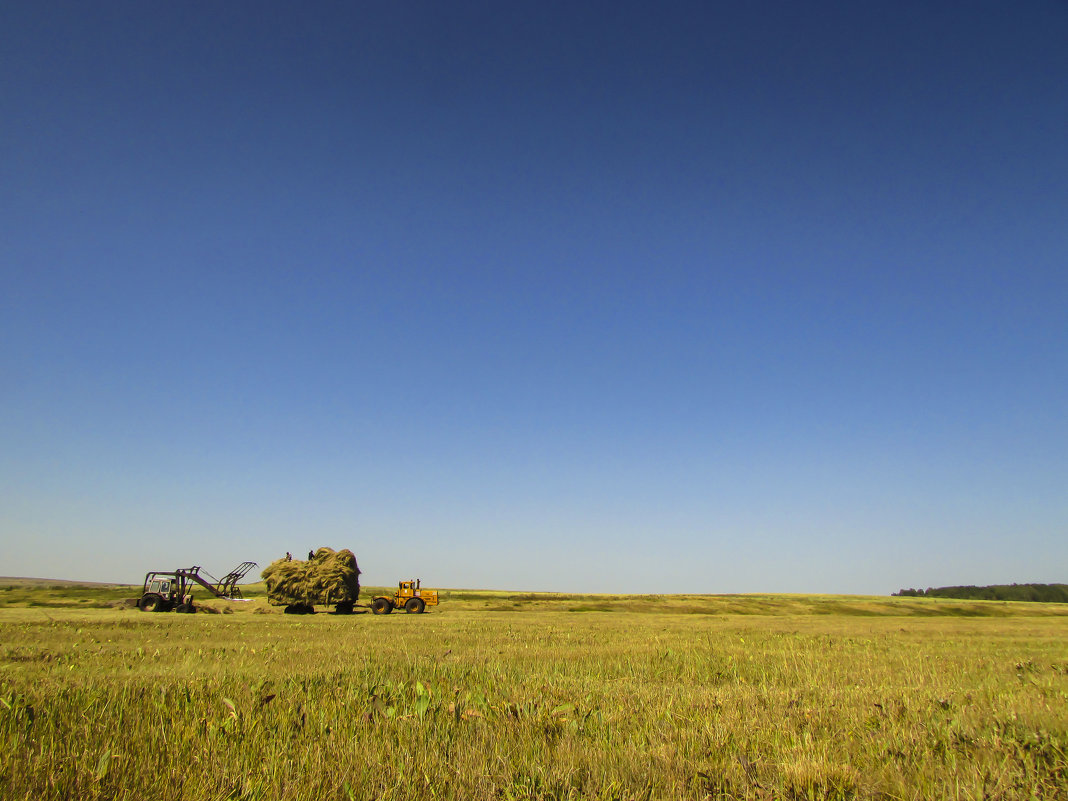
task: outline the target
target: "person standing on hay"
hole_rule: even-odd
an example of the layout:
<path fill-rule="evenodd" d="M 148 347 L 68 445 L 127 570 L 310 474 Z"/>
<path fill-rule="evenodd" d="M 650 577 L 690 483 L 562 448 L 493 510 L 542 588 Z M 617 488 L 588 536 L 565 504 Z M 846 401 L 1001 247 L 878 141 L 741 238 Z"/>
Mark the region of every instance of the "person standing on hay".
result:
<path fill-rule="evenodd" d="M 309 549 L 308 555 L 308 559 L 309 561 L 313 560 L 314 556 L 314 552 L 310 550 Z"/>
<path fill-rule="evenodd" d="M 286 552 L 286 561 L 288 562 L 292 561 L 292 555 L 290 552 Z"/>

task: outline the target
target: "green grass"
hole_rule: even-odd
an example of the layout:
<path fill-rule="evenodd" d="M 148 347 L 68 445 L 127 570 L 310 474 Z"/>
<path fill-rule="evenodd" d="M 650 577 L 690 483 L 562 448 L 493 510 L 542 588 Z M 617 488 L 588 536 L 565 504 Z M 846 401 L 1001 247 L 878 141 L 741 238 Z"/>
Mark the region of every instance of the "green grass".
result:
<path fill-rule="evenodd" d="M 61 582 L 31 579 L 0 578 L 0 608 L 11 607 L 31 606 L 61 608 L 76 607 L 97 608 L 110 608 L 122 600 L 140 592 L 140 586 L 135 589 L 125 585 Z"/>
<path fill-rule="evenodd" d="M 60 590 L 32 588 L 0 611 L 0 787 L 4 798 L 321 799 L 705 799 L 1068 799 L 1068 609 L 1055 605 L 821 596 L 591 596 L 442 591 L 442 605 L 426 615 L 286 617 L 257 597 L 228 615 L 143 614 L 133 610 L 84 608 L 80 600 L 58 607 Z M 101 603 L 114 601 L 110 589 L 99 587 Z"/>

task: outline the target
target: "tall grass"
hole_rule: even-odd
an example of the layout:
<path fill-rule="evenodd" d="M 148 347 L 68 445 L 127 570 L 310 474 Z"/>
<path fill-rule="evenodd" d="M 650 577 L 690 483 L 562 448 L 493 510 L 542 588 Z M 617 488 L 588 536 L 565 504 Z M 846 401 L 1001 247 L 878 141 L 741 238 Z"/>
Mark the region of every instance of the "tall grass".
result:
<path fill-rule="evenodd" d="M 916 615 L 911 598 L 894 614 L 693 614 L 685 598 L 659 602 L 662 614 L 631 614 L 602 599 L 561 599 L 555 608 L 499 613 L 470 607 L 509 603 L 494 595 L 425 615 L 288 617 L 280 614 L 185 615 L 29 607 L 0 609 L 0 786 L 6 799 L 122 798 L 135 799 L 499 799 L 660 798 L 835 799 L 1068 799 L 1068 616 L 969 617 Z M 591 614 L 565 611 L 599 603 L 610 611 Z"/>

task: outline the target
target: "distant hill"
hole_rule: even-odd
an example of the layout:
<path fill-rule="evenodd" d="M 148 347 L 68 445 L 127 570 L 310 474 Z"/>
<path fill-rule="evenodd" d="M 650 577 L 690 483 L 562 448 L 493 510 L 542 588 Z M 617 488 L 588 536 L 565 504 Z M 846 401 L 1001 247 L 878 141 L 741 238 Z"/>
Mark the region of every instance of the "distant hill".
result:
<path fill-rule="evenodd" d="M 0 576 L 0 586 L 31 587 L 35 588 L 56 586 L 95 587 L 108 587 L 106 588 L 133 586 L 133 585 L 111 582 L 101 582 L 74 580 L 38 578 L 34 577 L 18 577 Z"/>
<path fill-rule="evenodd" d="M 1068 603 L 1068 584 L 1011 584 L 1007 585 L 976 586 L 972 585 L 921 589 L 903 589 L 891 595 L 910 597 L 940 597 L 958 599 L 1041 602 L 1048 603 Z"/>

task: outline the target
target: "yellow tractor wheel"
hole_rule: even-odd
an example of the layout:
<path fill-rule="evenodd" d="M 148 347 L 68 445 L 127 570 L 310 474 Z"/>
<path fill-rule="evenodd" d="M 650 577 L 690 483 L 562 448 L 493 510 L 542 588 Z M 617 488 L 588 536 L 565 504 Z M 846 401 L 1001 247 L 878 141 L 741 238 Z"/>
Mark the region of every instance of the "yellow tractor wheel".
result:
<path fill-rule="evenodd" d="M 372 602 L 372 610 L 374 614 L 390 614 L 393 610 L 393 605 L 386 597 L 377 597 Z"/>
<path fill-rule="evenodd" d="M 420 598 L 414 597 L 407 600 L 405 604 L 405 609 L 407 613 L 423 613 L 425 609 L 425 602 Z"/>

